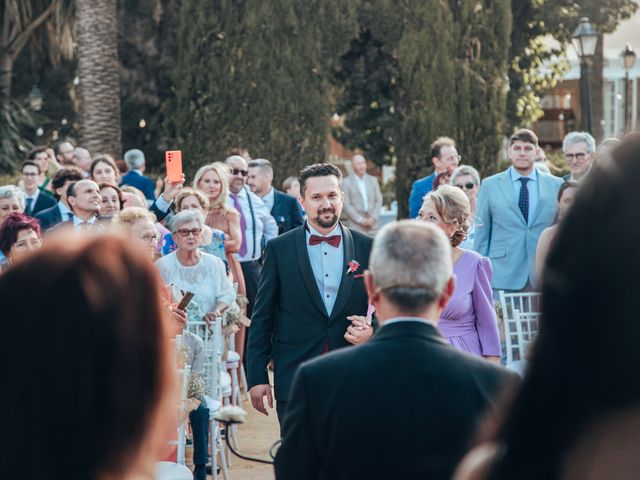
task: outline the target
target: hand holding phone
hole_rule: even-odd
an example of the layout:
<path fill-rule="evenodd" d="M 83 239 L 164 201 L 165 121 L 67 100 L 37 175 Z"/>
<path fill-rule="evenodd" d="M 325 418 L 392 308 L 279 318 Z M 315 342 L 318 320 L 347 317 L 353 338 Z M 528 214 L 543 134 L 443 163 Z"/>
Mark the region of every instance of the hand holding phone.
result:
<path fill-rule="evenodd" d="M 166 151 L 165 154 L 166 169 L 167 175 L 169 182 L 182 182 L 182 159 L 181 150 L 175 151 Z"/>

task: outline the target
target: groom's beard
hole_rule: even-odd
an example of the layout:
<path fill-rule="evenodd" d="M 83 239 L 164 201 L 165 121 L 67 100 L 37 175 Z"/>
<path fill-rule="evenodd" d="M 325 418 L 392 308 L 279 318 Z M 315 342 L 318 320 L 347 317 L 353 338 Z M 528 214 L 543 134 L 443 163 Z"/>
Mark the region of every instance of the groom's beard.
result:
<path fill-rule="evenodd" d="M 332 227 L 338 223 L 338 217 L 335 213 L 335 209 L 331 208 L 319 210 L 316 218 L 316 222 L 319 226 L 323 228 L 327 228 Z M 333 213 L 329 220 L 323 220 L 322 215 L 326 213 Z"/>

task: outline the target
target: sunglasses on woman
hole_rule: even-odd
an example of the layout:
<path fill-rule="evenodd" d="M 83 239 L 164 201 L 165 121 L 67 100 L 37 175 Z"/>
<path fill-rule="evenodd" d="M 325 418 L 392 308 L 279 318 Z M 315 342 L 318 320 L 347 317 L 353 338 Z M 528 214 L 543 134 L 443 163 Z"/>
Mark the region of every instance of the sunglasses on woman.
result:
<path fill-rule="evenodd" d="M 460 184 L 456 184 L 455 186 L 461 189 L 465 190 L 472 190 L 475 186 L 476 185 L 472 182 L 466 182 L 468 183 Z"/>

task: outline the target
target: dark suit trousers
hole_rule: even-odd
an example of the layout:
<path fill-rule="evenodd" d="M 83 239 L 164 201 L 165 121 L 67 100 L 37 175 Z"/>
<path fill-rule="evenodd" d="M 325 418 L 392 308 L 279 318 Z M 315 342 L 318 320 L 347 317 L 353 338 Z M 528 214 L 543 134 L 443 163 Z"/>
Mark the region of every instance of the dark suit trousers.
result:
<path fill-rule="evenodd" d="M 262 267 L 258 260 L 251 262 L 240 262 L 240 263 L 244 278 L 246 287 L 248 303 L 247 308 L 247 317 L 251 318 L 253 306 L 256 298 L 258 288 L 258 284 Z M 243 361 L 246 369 L 246 349 L 248 334 L 245 337 L 245 343 L 243 349 Z"/>
<path fill-rule="evenodd" d="M 280 437 L 283 438 L 284 436 L 283 425 L 284 427 L 284 420 L 288 406 L 288 402 L 281 401 L 277 401 L 276 404 L 276 410 L 279 424 L 280 428 Z"/>
<path fill-rule="evenodd" d="M 190 412 L 189 417 L 193 433 L 193 459 L 194 465 L 207 465 L 208 456 L 209 417 L 209 410 L 206 404 L 201 403 L 196 410 Z"/>

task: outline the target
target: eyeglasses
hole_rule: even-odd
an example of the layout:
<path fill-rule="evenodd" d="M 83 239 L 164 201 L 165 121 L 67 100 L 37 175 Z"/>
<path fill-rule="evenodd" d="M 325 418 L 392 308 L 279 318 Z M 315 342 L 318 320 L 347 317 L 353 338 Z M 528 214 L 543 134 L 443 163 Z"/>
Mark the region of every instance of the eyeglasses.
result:
<path fill-rule="evenodd" d="M 571 154 L 565 154 L 564 156 L 566 160 L 570 162 L 574 160 L 581 161 L 585 159 L 587 155 L 586 153 L 580 152 L 581 153 Z"/>
<path fill-rule="evenodd" d="M 464 184 L 456 184 L 455 186 L 463 190 L 472 190 L 475 186 L 476 185 L 472 182 L 468 182 Z"/>
<path fill-rule="evenodd" d="M 181 229 L 177 230 L 177 233 L 181 236 L 185 238 L 186 238 L 190 235 L 196 236 L 200 235 L 201 231 L 201 228 L 195 228 L 191 229 Z"/>
<path fill-rule="evenodd" d="M 152 233 L 154 234 L 145 234 L 140 237 L 141 239 L 142 240 L 147 243 L 154 243 L 158 241 L 159 235 L 156 233 Z"/>
<path fill-rule="evenodd" d="M 236 169 L 235 168 L 231 170 L 232 175 L 234 175 L 234 176 L 239 174 L 245 177 L 248 175 L 248 170 Z"/>
<path fill-rule="evenodd" d="M 444 161 L 450 161 L 457 160 L 459 163 L 462 159 L 462 156 L 460 155 L 452 155 L 441 159 Z"/>
<path fill-rule="evenodd" d="M 36 177 L 39 175 L 36 173 L 24 172 L 21 174 L 25 177 Z"/>

